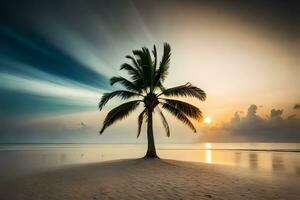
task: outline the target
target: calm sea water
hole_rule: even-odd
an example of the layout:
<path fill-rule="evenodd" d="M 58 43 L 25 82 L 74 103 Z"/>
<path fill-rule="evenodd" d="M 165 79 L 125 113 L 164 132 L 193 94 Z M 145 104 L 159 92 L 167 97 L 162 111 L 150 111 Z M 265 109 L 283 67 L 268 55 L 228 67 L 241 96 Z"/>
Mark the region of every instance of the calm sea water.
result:
<path fill-rule="evenodd" d="M 185 161 L 202 162 L 212 164 L 217 164 L 238 166 L 248 168 L 253 171 L 265 171 L 271 174 L 292 174 L 300 177 L 300 143 L 203 143 L 199 144 L 163 144 L 157 145 L 158 153 L 161 158 L 171 159 Z M 15 177 L 57 168 L 68 165 L 80 164 L 106 161 L 111 160 L 142 157 L 145 153 L 146 149 L 146 145 L 142 144 L 13 144 L 7 145 L 0 145 L 0 180 L 4 180 Z"/>

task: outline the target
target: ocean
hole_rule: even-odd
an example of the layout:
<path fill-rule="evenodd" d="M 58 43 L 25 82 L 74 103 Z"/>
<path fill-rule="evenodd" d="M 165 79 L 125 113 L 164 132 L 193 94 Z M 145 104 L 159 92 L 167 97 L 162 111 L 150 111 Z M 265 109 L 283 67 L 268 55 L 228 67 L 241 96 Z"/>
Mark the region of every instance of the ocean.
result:
<path fill-rule="evenodd" d="M 146 144 L 0 144 L 0 180 L 4 180 L 55 169 L 72 165 L 110 161 L 110 160 L 129 159 L 139 158 L 144 156 L 146 149 Z M 200 162 L 211 164 L 239 166 L 244 168 L 248 168 L 252 171 L 265 171 L 271 175 L 290 174 L 300 177 L 300 143 L 201 143 L 197 144 L 157 144 L 157 152 L 160 157 L 166 159 L 170 159 L 183 161 Z"/>

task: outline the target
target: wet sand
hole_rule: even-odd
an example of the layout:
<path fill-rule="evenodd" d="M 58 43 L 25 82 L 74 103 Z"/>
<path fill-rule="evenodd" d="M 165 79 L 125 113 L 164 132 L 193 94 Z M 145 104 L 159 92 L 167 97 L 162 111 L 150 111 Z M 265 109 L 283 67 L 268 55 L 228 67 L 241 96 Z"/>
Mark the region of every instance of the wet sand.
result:
<path fill-rule="evenodd" d="M 253 199 L 257 200 L 262 199 L 290 199 L 292 200 L 300 198 L 299 181 L 299 177 L 290 175 L 283 175 L 273 176 L 266 172 L 259 172 L 255 173 L 249 169 L 237 167 L 220 165 L 166 160 L 156 160 L 133 159 L 129 160 L 122 160 L 65 167 L 51 171 L 20 177 L 0 184 L 0 200 L 68 200 L 123 199 L 198 199 L 226 199 L 230 200 L 245 199 Z"/>

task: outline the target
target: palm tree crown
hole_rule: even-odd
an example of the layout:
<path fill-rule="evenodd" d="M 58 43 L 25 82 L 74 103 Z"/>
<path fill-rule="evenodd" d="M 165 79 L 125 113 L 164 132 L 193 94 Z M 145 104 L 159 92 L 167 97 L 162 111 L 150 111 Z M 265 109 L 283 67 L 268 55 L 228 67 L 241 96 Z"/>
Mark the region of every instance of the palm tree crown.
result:
<path fill-rule="evenodd" d="M 147 133 L 148 143 L 148 150 L 145 157 L 150 158 L 157 157 L 154 143 L 152 119 L 152 113 L 156 110 L 160 116 L 168 138 L 170 135 L 170 131 L 168 123 L 161 109 L 165 110 L 182 122 L 195 132 L 197 131 L 189 118 L 200 120 L 202 119 L 202 112 L 195 106 L 183 101 L 167 98 L 170 97 L 193 97 L 203 101 L 206 99 L 206 94 L 203 90 L 188 83 L 179 86 L 166 89 L 163 84 L 168 74 L 171 52 L 170 44 L 164 43 L 163 55 L 159 64 L 155 45 L 152 51 L 153 56 L 151 56 L 149 49 L 145 47 L 140 50 L 133 50 L 133 56 L 126 56 L 132 63 L 130 64 L 126 63 L 122 64 L 120 70 L 126 70 L 131 78 L 129 79 L 119 76 L 112 77 L 110 80 L 111 85 L 118 83 L 122 85 L 126 90 L 117 90 L 110 93 L 104 93 L 99 103 L 99 109 L 102 110 L 103 106 L 111 99 L 115 97 L 119 97 L 123 100 L 134 98 L 136 99 L 125 103 L 124 103 L 111 110 L 104 119 L 103 126 L 100 132 L 101 135 L 106 128 L 118 121 L 123 119 L 135 110 L 141 103 L 145 107 L 138 117 L 138 132 L 137 137 L 139 137 L 143 122 L 146 121 L 148 125 Z"/>

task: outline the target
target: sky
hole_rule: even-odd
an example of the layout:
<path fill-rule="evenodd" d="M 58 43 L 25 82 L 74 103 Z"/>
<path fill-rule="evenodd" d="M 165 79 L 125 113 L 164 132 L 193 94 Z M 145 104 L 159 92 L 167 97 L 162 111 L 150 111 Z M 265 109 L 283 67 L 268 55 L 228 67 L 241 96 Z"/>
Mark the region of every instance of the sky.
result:
<path fill-rule="evenodd" d="M 36 142 L 49 143 L 53 142 L 116 143 L 146 143 L 145 128 L 142 132 L 142 137 L 136 138 L 138 112 L 116 125 L 108 128 L 104 134 L 99 136 L 99 131 L 106 113 L 122 101 L 114 100 L 100 112 L 96 108 L 102 94 L 118 88 L 109 85 L 109 78 L 115 75 L 124 75 L 119 69 L 121 64 L 127 61 L 125 56 L 131 54 L 132 50 L 145 46 L 152 48 L 156 44 L 160 56 L 164 42 L 168 42 L 172 49 L 170 72 L 165 85 L 171 87 L 190 82 L 207 92 L 207 99 L 204 103 L 193 99 L 187 99 L 203 110 L 204 116 L 213 119 L 210 124 L 195 122 L 197 133 L 195 134 L 167 114 L 168 121 L 171 125 L 171 138 L 166 137 L 159 120 L 155 118 L 154 127 L 156 141 L 160 143 L 234 142 L 300 142 L 300 58 L 300 5 L 293 1 L 240 1 L 236 2 L 220 1 L 141 1 L 124 0 L 100 1 L 77 1 L 63 0 L 59 1 L 31 0 L 25 1 L 1 0 L 0 8 L 0 142 Z"/>

